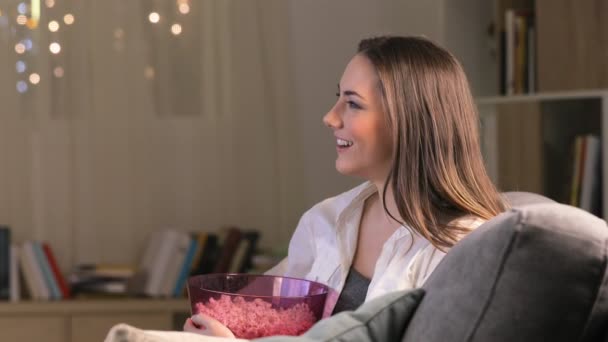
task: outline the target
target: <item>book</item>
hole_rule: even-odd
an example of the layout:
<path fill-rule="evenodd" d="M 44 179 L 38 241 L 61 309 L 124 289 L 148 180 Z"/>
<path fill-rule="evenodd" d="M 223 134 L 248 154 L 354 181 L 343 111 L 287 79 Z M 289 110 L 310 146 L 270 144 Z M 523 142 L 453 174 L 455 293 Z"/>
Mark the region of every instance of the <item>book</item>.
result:
<path fill-rule="evenodd" d="M 47 285 L 40 265 L 38 263 L 32 241 L 25 241 L 21 247 L 21 259 L 23 268 L 27 278 L 32 281 L 28 281 L 30 292 L 33 300 L 47 300 L 51 299 L 50 290 Z"/>
<path fill-rule="evenodd" d="M 601 166 L 600 161 L 601 143 L 599 137 L 592 135 L 587 135 L 583 138 L 585 141 L 585 149 L 584 162 L 582 171 L 582 175 L 580 195 L 580 208 L 592 213 L 597 216 L 601 216 L 600 200 L 601 194 L 600 182 L 601 180 Z"/>
<path fill-rule="evenodd" d="M 575 206 L 579 206 L 579 190 L 580 186 L 582 162 L 584 153 L 584 142 L 582 136 L 575 137 L 573 156 L 573 170 L 571 184 L 570 205 Z"/>
<path fill-rule="evenodd" d="M 36 259 L 40 268 L 41 269 L 44 281 L 50 291 L 50 299 L 58 300 L 62 298 L 62 296 L 53 274 L 51 268 L 42 248 L 42 244 L 37 241 L 32 241 L 32 245 Z"/>
<path fill-rule="evenodd" d="M 505 24 L 505 49 L 503 52 L 505 56 L 505 91 L 506 95 L 513 95 L 515 92 L 515 39 L 515 10 L 511 9 L 507 9 L 504 14 L 505 16 L 504 20 Z"/>
<path fill-rule="evenodd" d="M 245 264 L 246 253 L 249 248 L 250 242 L 248 239 L 242 238 L 241 239 L 235 251 L 228 269 L 228 273 L 239 273 L 241 269 Z"/>
<path fill-rule="evenodd" d="M 198 248 L 199 240 L 194 238 L 190 238 L 190 243 L 180 270 L 179 271 L 177 279 L 175 286 L 172 291 L 172 297 L 179 297 L 183 293 L 188 276 L 193 263 L 195 254 Z"/>
<path fill-rule="evenodd" d="M 216 233 L 207 233 L 207 237 L 205 243 L 205 245 L 201 252 L 200 259 L 198 263 L 199 266 L 190 274 L 195 275 L 213 273 L 215 265 L 219 257 L 220 250 L 219 239 Z"/>
<path fill-rule="evenodd" d="M 177 283 L 180 272 L 185 261 L 190 244 L 191 239 L 188 233 L 175 231 L 175 237 L 172 241 L 170 248 L 169 258 L 166 265 L 166 269 L 159 294 L 164 297 L 169 297 L 173 295 L 173 292 Z"/>
<path fill-rule="evenodd" d="M 80 264 L 75 267 L 74 274 L 81 278 L 99 277 L 106 278 L 116 278 L 121 279 L 133 277 L 136 272 L 133 267 L 129 265 L 113 264 Z"/>
<path fill-rule="evenodd" d="M 222 243 L 221 251 L 213 272 L 216 273 L 225 273 L 229 271 L 233 258 L 238 247 L 242 237 L 242 233 L 238 228 L 234 227 L 229 227 L 226 231 L 226 235 L 223 245 Z"/>
<path fill-rule="evenodd" d="M 21 279 L 19 269 L 20 259 L 20 255 L 19 246 L 15 244 L 11 244 L 10 249 L 10 264 L 9 277 L 10 281 L 9 294 L 9 298 L 11 302 L 18 302 L 21 298 Z"/>
<path fill-rule="evenodd" d="M 2 225 L 0 228 L 0 300 L 8 300 L 10 297 L 10 269 L 11 261 L 10 263 L 11 251 L 11 231 L 9 227 Z"/>
<path fill-rule="evenodd" d="M 141 295 L 147 295 L 148 286 L 151 276 L 155 269 L 155 261 L 157 257 L 157 253 L 162 243 L 163 235 L 163 231 L 155 231 L 148 237 L 146 247 L 140 261 L 138 268 L 137 273 L 134 277 L 136 280 L 132 290 L 133 293 Z"/>
<path fill-rule="evenodd" d="M 164 280 L 168 277 L 167 276 L 177 241 L 179 238 L 179 233 L 171 230 L 162 231 L 159 236 L 160 242 L 157 249 L 149 262 L 150 272 L 145 285 L 144 293 L 149 296 L 156 297 L 163 295 Z"/>
<path fill-rule="evenodd" d="M 64 277 L 59 268 L 55 257 L 50 246 L 46 243 L 42 243 L 42 248 L 45 255 L 47 259 L 55 281 L 59 288 L 61 296 L 61 298 L 66 299 L 71 297 L 70 289 L 65 278 Z"/>
<path fill-rule="evenodd" d="M 191 234 L 193 239 L 197 240 L 197 248 L 193 257 L 193 261 L 190 268 L 189 275 L 194 275 L 200 266 L 201 257 L 205 248 L 206 242 L 209 235 L 205 232 L 195 232 Z"/>
<path fill-rule="evenodd" d="M 234 272 L 246 273 L 253 268 L 253 264 L 252 259 L 256 252 L 257 248 L 257 243 L 261 233 L 257 230 L 253 229 L 243 232 L 243 240 L 247 241 L 246 248 L 238 269 Z"/>

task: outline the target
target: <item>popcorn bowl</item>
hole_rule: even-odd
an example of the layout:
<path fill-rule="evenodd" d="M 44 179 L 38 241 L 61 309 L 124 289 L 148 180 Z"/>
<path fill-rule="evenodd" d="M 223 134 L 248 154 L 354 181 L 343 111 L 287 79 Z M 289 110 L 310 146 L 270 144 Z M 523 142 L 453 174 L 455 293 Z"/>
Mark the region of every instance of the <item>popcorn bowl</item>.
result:
<path fill-rule="evenodd" d="M 305 332 L 317 321 L 321 319 L 329 287 L 323 284 L 303 279 L 277 276 L 244 274 L 207 274 L 189 277 L 187 289 L 193 315 L 200 313 L 210 316 L 226 326 L 234 333 L 235 337 L 249 339 L 278 335 L 285 335 L 296 336 Z"/>

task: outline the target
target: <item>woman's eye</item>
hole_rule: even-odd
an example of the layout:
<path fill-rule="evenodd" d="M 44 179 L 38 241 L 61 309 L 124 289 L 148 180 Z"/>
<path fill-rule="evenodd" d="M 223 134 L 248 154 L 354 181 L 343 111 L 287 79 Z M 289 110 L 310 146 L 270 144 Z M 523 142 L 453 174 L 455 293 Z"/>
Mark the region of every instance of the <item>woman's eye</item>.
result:
<path fill-rule="evenodd" d="M 361 109 L 361 105 L 360 107 L 356 102 L 352 101 L 348 101 L 346 102 L 349 108 L 357 109 Z"/>

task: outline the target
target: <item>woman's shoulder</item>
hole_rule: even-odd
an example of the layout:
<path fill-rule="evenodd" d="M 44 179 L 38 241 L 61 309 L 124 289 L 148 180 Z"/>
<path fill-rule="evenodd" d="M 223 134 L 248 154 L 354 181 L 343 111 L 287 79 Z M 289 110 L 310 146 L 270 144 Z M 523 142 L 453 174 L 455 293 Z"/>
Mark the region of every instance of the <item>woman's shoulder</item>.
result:
<path fill-rule="evenodd" d="M 328 219 L 336 219 L 345 211 L 352 207 L 356 207 L 363 203 L 365 199 L 371 195 L 376 190 L 373 184 L 369 182 L 365 182 L 353 188 L 335 196 L 322 200 L 310 208 L 304 215 L 304 217 L 322 217 Z"/>

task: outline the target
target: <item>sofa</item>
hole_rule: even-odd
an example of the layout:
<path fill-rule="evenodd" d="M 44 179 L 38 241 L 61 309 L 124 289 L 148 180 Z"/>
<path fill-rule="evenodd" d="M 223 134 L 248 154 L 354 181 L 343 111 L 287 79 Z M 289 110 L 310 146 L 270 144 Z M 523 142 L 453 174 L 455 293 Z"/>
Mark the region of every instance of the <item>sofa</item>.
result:
<path fill-rule="evenodd" d="M 255 340 L 264 342 L 283 341 L 423 341 L 427 342 L 462 341 L 472 342 L 491 341 L 565 341 L 608 341 L 608 228 L 605 221 L 575 207 L 557 203 L 538 195 L 525 193 L 506 193 L 505 198 L 513 208 L 482 225 L 451 249 L 421 289 L 392 293 L 368 302 L 353 312 L 345 312 L 320 321 L 304 335 L 297 337 L 277 336 Z M 170 336 L 157 334 L 158 340 L 150 338 L 146 341 L 214 341 L 221 339 L 175 333 Z M 122 336 L 138 336 L 135 329 L 124 325 L 113 328 L 114 334 L 122 328 Z M 124 338 L 116 341 L 135 341 L 135 339 Z M 105 341 L 112 341 L 112 330 Z"/>

